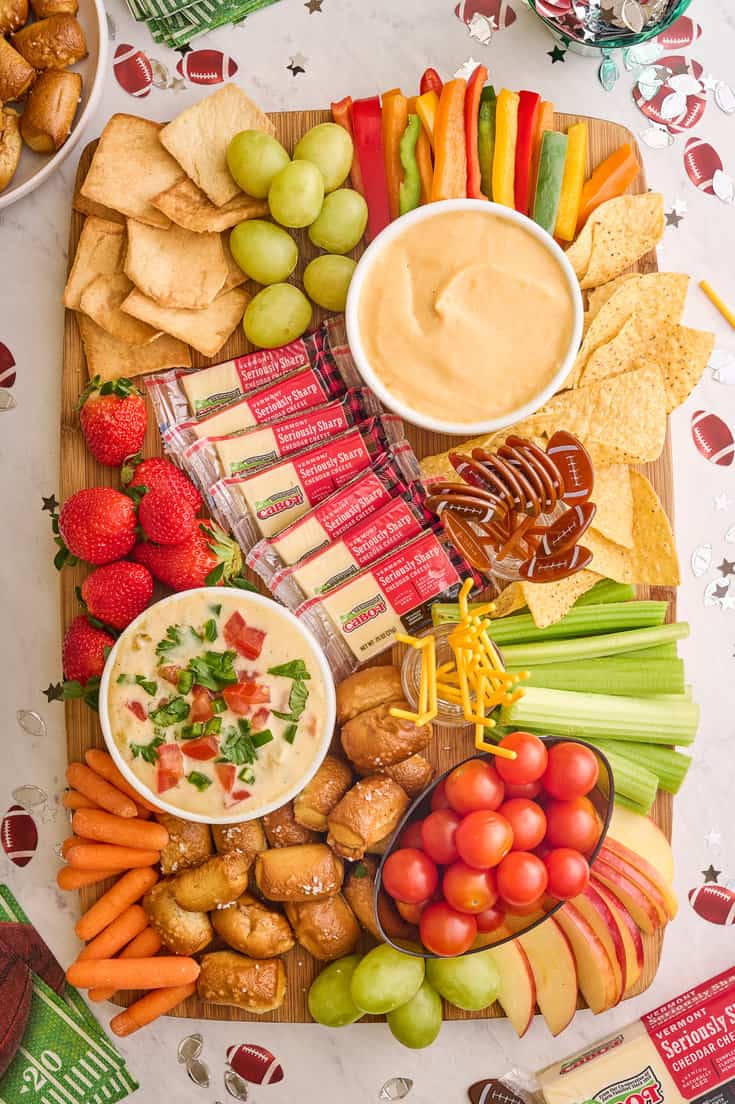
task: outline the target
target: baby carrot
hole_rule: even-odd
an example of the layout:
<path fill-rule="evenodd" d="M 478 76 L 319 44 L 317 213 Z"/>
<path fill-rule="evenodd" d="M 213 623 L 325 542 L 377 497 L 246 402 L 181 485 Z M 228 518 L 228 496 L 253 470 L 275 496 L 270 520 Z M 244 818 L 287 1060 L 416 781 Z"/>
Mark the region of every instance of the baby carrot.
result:
<path fill-rule="evenodd" d="M 113 956 L 147 927 L 147 917 L 141 905 L 131 905 L 96 936 L 84 947 L 78 956 L 78 960 L 95 959 L 107 959 Z"/>
<path fill-rule="evenodd" d="M 74 813 L 72 824 L 74 832 L 85 839 L 115 844 L 127 847 L 161 850 L 168 842 L 169 834 L 164 826 L 156 823 L 143 822 L 136 818 L 120 818 L 101 810 L 80 809 Z"/>
<path fill-rule="evenodd" d="M 161 957 L 133 959 L 93 959 L 75 962 L 67 969 L 66 976 L 69 983 L 80 988 L 90 988 L 96 986 L 113 986 L 117 989 L 157 989 L 163 987 L 185 986 L 197 980 L 200 970 L 199 964 L 192 958 L 183 956 L 165 956 Z"/>
<path fill-rule="evenodd" d="M 160 860 L 160 850 L 134 848 L 101 843 L 92 843 L 83 841 L 70 847 L 66 856 L 68 864 L 74 868 L 83 870 L 106 869 L 116 869 L 122 871 L 151 866 Z"/>
<path fill-rule="evenodd" d="M 114 814 L 125 817 L 133 817 L 137 814 L 134 802 L 117 788 L 102 778 L 87 766 L 81 763 L 71 763 L 67 769 L 66 776 L 70 786 L 97 803 L 101 807 Z"/>
<path fill-rule="evenodd" d="M 99 805 L 94 801 L 75 790 L 66 790 L 62 797 L 62 803 L 64 807 L 71 810 L 84 809 L 99 809 Z"/>
<path fill-rule="evenodd" d="M 101 749 L 88 749 L 85 753 L 85 761 L 89 767 L 104 779 L 129 797 L 138 805 L 153 813 L 158 811 L 156 806 L 146 800 L 124 777 L 108 752 Z"/>
<path fill-rule="evenodd" d="M 71 847 L 84 843 L 84 840 L 75 834 L 63 840 L 61 847 L 61 854 L 63 858 L 67 857 L 68 852 Z"/>
<path fill-rule="evenodd" d="M 161 939 L 157 932 L 151 927 L 147 927 L 142 931 L 120 952 L 119 958 L 146 958 L 155 956 L 161 948 Z M 88 990 L 87 997 L 94 1002 L 110 1000 L 115 992 L 115 988 L 104 988 L 99 987 Z"/>
<path fill-rule="evenodd" d="M 130 905 L 138 901 L 158 880 L 158 873 L 153 869 L 148 867 L 143 869 L 128 871 L 104 894 L 90 908 L 80 919 L 75 926 L 75 932 L 80 939 L 88 941 L 100 932 Z"/>
<path fill-rule="evenodd" d="M 110 1023 L 110 1030 L 119 1037 L 128 1036 L 169 1011 L 196 991 L 196 984 L 193 982 L 188 984 L 166 989 L 159 989 L 147 994 L 114 1017 Z"/>
<path fill-rule="evenodd" d="M 83 871 L 66 866 L 58 871 L 56 878 L 57 884 L 60 889 L 68 891 L 77 890 L 84 887 L 96 884 L 108 878 L 119 875 L 119 871 L 111 869 Z"/>

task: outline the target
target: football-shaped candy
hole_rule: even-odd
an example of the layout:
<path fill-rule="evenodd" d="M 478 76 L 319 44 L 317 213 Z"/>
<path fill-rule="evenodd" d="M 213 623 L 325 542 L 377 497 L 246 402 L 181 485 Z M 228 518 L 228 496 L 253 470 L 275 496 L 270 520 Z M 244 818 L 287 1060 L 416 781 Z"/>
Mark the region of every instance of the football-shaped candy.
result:
<path fill-rule="evenodd" d="M 0 387 L 7 388 L 12 387 L 16 379 L 16 365 L 12 354 L 5 344 L 0 341 Z"/>
<path fill-rule="evenodd" d="M 47 985 L 59 994 L 63 993 L 65 986 L 65 972 L 37 931 L 29 924 L 13 922 L 0 922 L 0 956 L 4 952 L 17 956 L 24 961 L 33 973 L 38 974 Z"/>
<path fill-rule="evenodd" d="M 25 867 L 33 858 L 38 842 L 38 835 L 36 825 L 31 815 L 21 805 L 13 805 L 7 811 L 0 825 L 0 838 L 4 852 L 17 867 Z"/>
<path fill-rule="evenodd" d="M 694 443 L 701 455 L 710 462 L 722 466 L 728 466 L 732 464 L 735 451 L 735 442 L 732 432 L 724 421 L 716 414 L 698 410 L 692 415 L 691 430 Z"/>
<path fill-rule="evenodd" d="M 706 883 L 689 892 L 688 897 L 695 912 L 704 919 L 711 923 L 722 925 L 732 925 L 735 921 L 735 892 L 727 887 L 714 883 Z"/>
<path fill-rule="evenodd" d="M 4 1010 L 0 1022 L 0 1077 L 2 1077 L 15 1056 L 24 1035 L 30 1011 L 32 992 L 32 974 L 27 964 L 15 955 L 0 952 L 0 1007 Z"/>
<path fill-rule="evenodd" d="M 681 50 L 693 44 L 701 36 L 702 28 L 687 15 L 683 15 L 657 36 L 655 40 L 667 49 Z"/>
<path fill-rule="evenodd" d="M 563 552 L 572 547 L 581 537 L 589 526 L 596 512 L 596 507 L 593 503 L 587 502 L 580 505 L 573 506 L 558 517 L 546 531 L 539 544 L 539 552 L 544 556 L 553 556 Z"/>
<path fill-rule="evenodd" d="M 558 431 L 550 438 L 546 451 L 558 470 L 562 480 L 564 492 L 561 497 L 564 502 L 571 505 L 586 501 L 592 493 L 594 482 L 594 472 L 591 460 L 583 445 L 577 438 L 565 431 Z"/>
<path fill-rule="evenodd" d="M 118 82 L 123 89 L 133 96 L 140 98 L 147 96 L 151 89 L 153 78 L 153 72 L 150 60 L 139 48 L 129 44 L 120 44 L 115 51 L 113 65 L 113 71 Z"/>
<path fill-rule="evenodd" d="M 454 10 L 457 17 L 468 26 L 474 16 L 479 15 L 493 19 L 496 30 L 501 30 L 510 26 L 516 21 L 516 14 L 513 8 L 507 0 L 460 0 Z"/>
<path fill-rule="evenodd" d="M 716 172 L 723 172 L 723 164 L 718 154 L 712 145 L 697 137 L 692 137 L 687 142 L 684 155 L 684 164 L 687 174 L 694 185 L 700 190 L 710 195 L 715 195 L 713 184 L 713 178 Z"/>
<path fill-rule="evenodd" d="M 179 75 L 194 84 L 205 85 L 212 85 L 220 83 L 234 76 L 238 70 L 238 66 L 234 59 L 217 49 L 196 49 L 188 53 L 177 63 L 176 70 Z"/>
<path fill-rule="evenodd" d="M 523 1104 L 522 1099 L 518 1096 L 505 1084 L 501 1081 L 496 1079 L 487 1079 L 474 1083 L 468 1090 L 468 1095 L 472 1104 Z"/>
<path fill-rule="evenodd" d="M 263 1047 L 251 1044 L 240 1044 L 227 1049 L 227 1059 L 232 1069 L 247 1081 L 252 1083 L 265 1085 L 278 1083 L 284 1079 L 284 1073 L 281 1065 L 271 1052 Z"/>
<path fill-rule="evenodd" d="M 521 564 L 518 570 L 521 577 L 533 582 L 552 582 L 557 581 L 587 567 L 592 560 L 592 552 L 578 545 L 566 551 L 556 555 L 545 556 L 536 554 Z"/>

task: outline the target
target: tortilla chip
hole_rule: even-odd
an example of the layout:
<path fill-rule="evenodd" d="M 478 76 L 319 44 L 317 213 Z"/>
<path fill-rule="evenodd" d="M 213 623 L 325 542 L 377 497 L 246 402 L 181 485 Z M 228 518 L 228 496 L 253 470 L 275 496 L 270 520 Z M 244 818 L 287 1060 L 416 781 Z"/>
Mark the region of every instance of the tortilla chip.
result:
<path fill-rule="evenodd" d="M 643 274 L 637 273 L 626 273 L 588 292 L 588 309 L 587 314 L 590 324 L 594 317 L 598 314 L 601 308 L 622 285 L 632 280 L 637 281 L 641 279 Z"/>
<path fill-rule="evenodd" d="M 128 378 L 172 368 L 191 368 L 190 351 L 185 344 L 165 334 L 143 346 L 132 346 L 118 340 L 107 333 L 90 318 L 80 313 L 77 318 L 84 349 L 90 378 L 99 375 L 103 381 L 123 377 Z"/>
<path fill-rule="evenodd" d="M 73 209 L 86 216 L 91 215 L 124 225 L 126 220 L 122 214 L 103 204 L 87 198 L 80 191 L 75 194 L 72 205 Z"/>
<path fill-rule="evenodd" d="M 633 547 L 633 500 L 628 465 L 620 464 L 596 466 L 594 474 L 594 489 L 590 500 L 596 505 L 596 512 L 591 527 L 609 540 L 625 547 Z M 587 543 L 583 537 L 581 543 Z"/>
<path fill-rule="evenodd" d="M 81 310 L 113 337 L 129 345 L 145 345 L 159 337 L 161 332 L 123 312 L 119 307 L 133 289 L 133 285 L 123 272 L 112 275 L 102 275 L 95 278 L 83 291 L 81 297 Z"/>
<path fill-rule="evenodd" d="M 501 618 L 525 608 L 526 604 L 526 600 L 522 590 L 522 585 L 520 581 L 516 581 L 510 583 L 502 590 L 498 596 L 492 599 L 495 608 L 493 610 L 490 615 L 493 618 Z"/>
<path fill-rule="evenodd" d="M 712 354 L 715 341 L 715 334 L 677 325 L 665 325 L 658 336 L 655 360 L 663 372 L 665 381 L 668 413 L 680 406 L 690 395 L 700 380 Z"/>
<path fill-rule="evenodd" d="M 194 233 L 175 225 L 166 230 L 147 226 L 130 218 L 127 224 L 128 244 L 124 268 L 125 273 L 141 292 L 165 307 L 193 310 L 201 309 L 209 305 L 224 285 L 228 272 L 220 235 L 215 233 Z"/>
<path fill-rule="evenodd" d="M 591 530 L 585 535 L 584 543 L 593 553 L 592 563 L 594 570 L 618 582 L 668 586 L 678 585 L 680 581 L 679 567 L 671 525 L 657 494 L 645 476 L 633 469 L 630 473 L 633 501 L 633 548 L 625 549 Z"/>
<path fill-rule="evenodd" d="M 186 310 L 163 307 L 137 290 L 133 291 L 122 305 L 124 311 L 175 337 L 187 342 L 205 356 L 214 356 L 240 322 L 250 298 L 249 294 L 240 288 L 236 288 L 218 297 L 207 307 L 201 310 Z"/>
<path fill-rule="evenodd" d="M 276 131 L 273 123 L 246 95 L 237 85 L 229 83 L 203 100 L 182 112 L 160 132 L 160 140 L 163 146 L 178 162 L 180 166 L 216 207 L 220 207 L 237 196 L 240 190 L 229 172 L 226 161 L 226 152 L 231 139 L 240 131 L 254 129 L 273 135 Z M 158 194 L 168 188 L 167 184 L 152 194 Z"/>
<path fill-rule="evenodd" d="M 178 182 L 152 200 L 153 205 L 163 212 L 174 223 L 196 233 L 226 231 L 241 221 L 268 215 L 268 205 L 266 201 L 253 198 L 240 191 L 236 196 L 220 207 L 215 206 L 189 177 L 182 177 Z"/>
<path fill-rule="evenodd" d="M 151 203 L 151 199 L 172 186 L 181 176 L 181 168 L 158 141 L 163 124 L 125 114 L 116 114 L 111 117 L 103 131 L 81 190 L 82 197 L 114 209 L 122 214 L 153 226 L 165 228 L 171 225 L 169 218 Z"/>
<path fill-rule="evenodd" d="M 546 583 L 532 583 L 524 581 L 519 584 L 523 597 L 537 627 L 544 628 L 557 622 L 566 615 L 580 596 L 589 590 L 601 579 L 600 575 L 590 570 L 584 569 L 571 576 L 556 582 Z M 587 542 L 583 537 L 583 545 Z"/>
<path fill-rule="evenodd" d="M 79 239 L 76 252 L 63 295 L 62 302 L 68 309 L 79 310 L 82 292 L 95 279 L 101 275 L 113 275 L 121 270 L 125 241 L 125 230 L 123 225 L 92 215 L 85 220 Z"/>
<path fill-rule="evenodd" d="M 640 195 L 625 195 L 609 200 L 594 211 L 577 239 L 565 253 L 576 274 L 582 289 L 593 288 L 605 283 L 618 276 L 656 246 L 663 236 L 665 223 L 663 195 L 651 192 Z"/>

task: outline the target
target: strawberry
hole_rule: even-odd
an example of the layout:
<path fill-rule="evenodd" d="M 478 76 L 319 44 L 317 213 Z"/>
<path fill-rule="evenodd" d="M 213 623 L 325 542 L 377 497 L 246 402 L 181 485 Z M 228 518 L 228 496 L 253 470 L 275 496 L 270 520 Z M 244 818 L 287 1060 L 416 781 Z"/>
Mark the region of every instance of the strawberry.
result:
<path fill-rule="evenodd" d="M 82 585 L 79 595 L 89 615 L 117 630 L 122 630 L 144 610 L 150 602 L 153 594 L 153 578 L 145 566 L 127 561 L 118 561 L 98 568 L 87 576 Z"/>
<path fill-rule="evenodd" d="M 196 487 L 186 475 L 168 459 L 161 457 L 154 457 L 142 460 L 138 457 L 131 457 L 129 463 L 125 465 L 122 471 L 122 481 L 124 485 L 144 488 L 148 491 L 159 490 L 173 491 L 190 502 L 195 514 L 199 513 L 202 507 L 202 498 Z"/>
<path fill-rule="evenodd" d="M 137 523 L 134 503 L 129 496 L 109 487 L 95 487 L 78 491 L 64 503 L 58 516 L 52 515 L 52 524 L 60 549 L 55 558 L 55 564 L 59 569 L 66 562 L 75 562 L 80 559 L 96 565 L 109 563 L 122 558 L 128 554 L 135 544 Z"/>
<path fill-rule="evenodd" d="M 62 658 L 64 678 L 64 699 L 81 698 L 89 705 L 96 709 L 100 677 L 102 673 L 109 650 L 115 643 L 114 638 L 108 633 L 92 625 L 86 616 L 80 614 L 72 622 L 65 633 L 62 645 Z"/>
<path fill-rule="evenodd" d="M 136 543 L 133 553 L 133 558 L 148 568 L 156 579 L 176 591 L 229 582 L 239 575 L 242 567 L 240 548 L 215 523 L 199 523 L 192 535 L 182 544 L 166 547 L 144 542 Z"/>
<path fill-rule="evenodd" d="M 139 504 L 138 515 L 139 522 L 147 538 L 161 545 L 178 545 L 190 538 L 196 529 L 197 522 L 191 502 L 177 491 L 173 490 L 155 489 L 144 494 Z"/>
<path fill-rule="evenodd" d="M 78 406 L 81 426 L 88 448 L 96 460 L 104 466 L 119 467 L 126 458 L 135 453 L 142 447 L 147 424 L 147 417 L 145 401 L 140 391 L 127 379 L 122 378 L 102 383 L 100 376 L 95 376 L 81 394 Z"/>

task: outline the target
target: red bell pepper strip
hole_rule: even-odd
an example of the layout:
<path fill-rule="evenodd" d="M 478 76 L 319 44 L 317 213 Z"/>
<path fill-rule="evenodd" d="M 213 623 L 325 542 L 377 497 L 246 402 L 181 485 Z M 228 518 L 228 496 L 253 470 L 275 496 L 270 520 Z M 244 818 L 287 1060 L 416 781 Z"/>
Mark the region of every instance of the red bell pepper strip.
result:
<path fill-rule="evenodd" d="M 421 78 L 420 83 L 420 93 L 422 95 L 428 91 L 434 91 L 439 97 L 443 87 L 443 81 L 435 69 L 430 67 L 426 69 Z"/>
<path fill-rule="evenodd" d="M 354 143 L 352 120 L 352 96 L 345 96 L 342 100 L 330 103 L 333 121 L 347 131 Z M 364 196 L 364 188 L 358 160 L 354 151 L 350 174 L 351 184 L 354 189 Z"/>
<path fill-rule="evenodd" d="M 466 194 L 468 198 L 482 199 L 486 198 L 481 189 L 481 175 L 478 151 L 478 123 L 480 99 L 485 82 L 488 76 L 487 68 L 483 65 L 478 65 L 469 80 L 465 94 L 464 111 L 464 117 L 467 169 L 467 179 Z"/>
<path fill-rule="evenodd" d="M 375 96 L 355 101 L 352 106 L 352 121 L 355 150 L 360 169 L 368 211 L 367 239 L 372 240 L 391 221 L 385 170 L 382 127 L 382 115 L 379 97 Z"/>
<path fill-rule="evenodd" d="M 533 145 L 536 133 L 538 113 L 541 100 L 538 93 L 522 90 L 519 95 L 517 140 L 516 145 L 515 188 L 515 209 L 527 216 L 529 212 L 530 194 L 530 174 Z"/>

